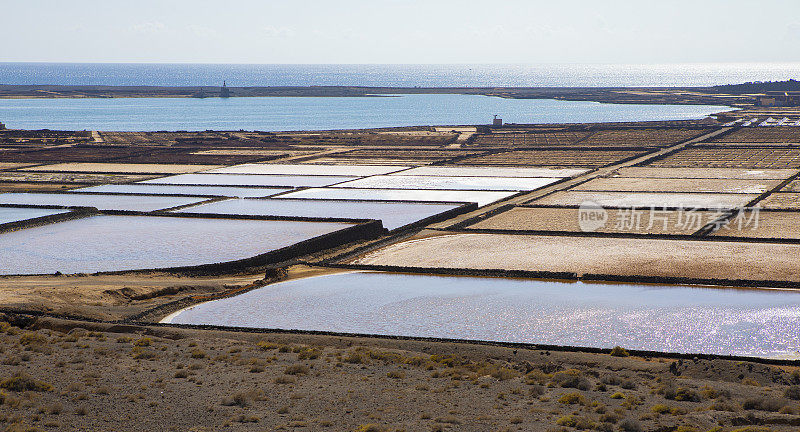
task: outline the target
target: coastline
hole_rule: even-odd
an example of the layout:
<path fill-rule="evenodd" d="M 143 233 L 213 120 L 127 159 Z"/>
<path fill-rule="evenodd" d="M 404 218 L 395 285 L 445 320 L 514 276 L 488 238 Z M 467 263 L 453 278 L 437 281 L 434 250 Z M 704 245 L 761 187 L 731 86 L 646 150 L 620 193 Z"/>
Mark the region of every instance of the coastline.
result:
<path fill-rule="evenodd" d="M 755 98 L 749 95 L 717 93 L 706 87 L 487 87 L 366 87 L 344 86 L 299 86 L 295 87 L 227 87 L 231 97 L 382 97 L 407 94 L 451 94 L 480 95 L 514 99 L 554 99 L 572 101 L 591 101 L 604 103 L 631 104 L 725 105 L 735 107 L 754 106 Z M 154 97 L 165 98 L 220 97 L 221 87 L 212 86 L 198 87 L 120 86 L 16 85 L 0 85 L 0 99 L 99 98 L 131 98 Z"/>

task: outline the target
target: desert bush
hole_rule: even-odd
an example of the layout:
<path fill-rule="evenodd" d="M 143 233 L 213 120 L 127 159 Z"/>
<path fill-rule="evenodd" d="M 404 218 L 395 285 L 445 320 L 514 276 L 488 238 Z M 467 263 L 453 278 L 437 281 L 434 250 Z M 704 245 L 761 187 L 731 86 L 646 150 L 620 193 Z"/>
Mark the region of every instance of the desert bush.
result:
<path fill-rule="evenodd" d="M 691 389 L 683 387 L 673 387 L 669 386 L 664 389 L 664 397 L 671 400 L 680 401 L 699 402 L 701 399 L 700 395 L 695 391 Z"/>
<path fill-rule="evenodd" d="M 140 346 L 133 346 L 135 347 L 131 350 L 131 354 L 134 359 L 142 359 L 147 360 L 154 359 L 158 356 L 154 351 L 147 350 Z"/>
<path fill-rule="evenodd" d="M 642 399 L 635 395 L 627 394 L 625 400 L 621 405 L 622 407 L 630 410 L 643 403 Z"/>
<path fill-rule="evenodd" d="M 709 406 L 709 409 L 717 411 L 736 412 L 740 410 L 741 406 L 733 402 L 729 401 L 722 401 L 718 400 L 713 403 Z"/>
<path fill-rule="evenodd" d="M 203 350 L 199 349 L 193 349 L 190 353 L 190 357 L 196 359 L 201 359 L 206 357 L 206 354 Z"/>
<path fill-rule="evenodd" d="M 569 369 L 557 372 L 552 375 L 551 381 L 554 385 L 566 388 L 575 388 L 581 390 L 589 390 L 591 386 L 590 382 L 582 375 L 581 371 L 574 369 Z"/>
<path fill-rule="evenodd" d="M 63 410 L 63 406 L 60 402 L 56 402 L 51 405 L 44 407 L 44 412 L 51 415 L 59 415 Z"/>
<path fill-rule="evenodd" d="M 633 419 L 626 419 L 628 418 L 622 420 L 619 424 L 619 430 L 626 432 L 642 432 L 643 428 L 639 422 Z"/>
<path fill-rule="evenodd" d="M 359 425 L 356 429 L 356 432 L 383 432 L 384 429 L 383 429 L 378 426 L 374 424 L 361 424 L 363 425 Z"/>
<path fill-rule="evenodd" d="M 523 377 L 523 381 L 527 384 L 532 385 L 542 385 L 546 383 L 548 379 L 547 375 L 541 371 L 536 369 L 529 372 Z"/>
<path fill-rule="evenodd" d="M 741 383 L 747 385 L 755 387 L 760 387 L 761 385 L 759 382 L 752 378 L 747 377 L 747 378 L 742 379 Z"/>
<path fill-rule="evenodd" d="M 253 415 L 247 415 L 241 414 L 235 418 L 235 421 L 239 423 L 256 423 L 260 421 L 260 417 Z"/>
<path fill-rule="evenodd" d="M 759 426 L 746 426 L 746 427 L 734 429 L 735 430 L 731 430 L 731 432 L 771 432 L 774 430 L 772 429 L 767 427 Z"/>
<path fill-rule="evenodd" d="M 600 377 L 600 382 L 607 385 L 618 385 L 621 383 L 621 379 L 616 375 L 612 374 L 604 374 L 604 375 Z"/>
<path fill-rule="evenodd" d="M 561 396 L 558 400 L 559 403 L 566 404 L 575 404 L 586 405 L 587 402 L 584 396 L 580 393 L 572 392 L 573 393 L 568 393 Z"/>
<path fill-rule="evenodd" d="M 272 350 L 279 348 L 279 345 L 275 343 L 267 341 L 262 341 L 257 342 L 257 345 L 260 349 L 265 351 Z"/>
<path fill-rule="evenodd" d="M 16 392 L 30 391 L 41 392 L 51 391 L 53 388 L 51 384 L 36 380 L 26 375 L 16 375 L 14 377 L 0 381 L 0 388 Z"/>
<path fill-rule="evenodd" d="M 536 384 L 537 385 L 532 385 L 529 389 L 529 396 L 532 397 L 538 397 L 542 395 L 546 392 L 546 388 L 544 386 Z"/>
<path fill-rule="evenodd" d="M 765 398 L 750 398 L 743 401 L 742 406 L 744 410 L 756 410 L 772 412 L 777 412 L 790 403 L 787 399 L 777 398 L 763 397 Z"/>
<path fill-rule="evenodd" d="M 439 423 L 457 425 L 462 424 L 460 420 L 452 416 L 447 416 L 449 417 L 441 417 L 436 419 L 435 421 Z"/>
<path fill-rule="evenodd" d="M 291 384 L 296 382 L 295 378 L 288 376 L 280 376 L 276 378 L 272 381 L 276 384 Z"/>
<path fill-rule="evenodd" d="M 795 415 L 797 414 L 797 410 L 794 406 L 790 405 L 785 405 L 785 406 L 781 408 L 778 412 L 782 414 Z"/>
<path fill-rule="evenodd" d="M 312 359 L 316 359 L 320 357 L 321 353 L 320 349 L 306 347 L 297 352 L 298 356 L 297 355 L 298 360 Z"/>
<path fill-rule="evenodd" d="M 500 367 L 496 369 L 491 375 L 492 377 L 501 381 L 505 381 L 519 376 L 521 374 L 515 370 L 508 368 L 504 367 Z"/>
<path fill-rule="evenodd" d="M 231 396 L 223 398 L 221 401 L 221 404 L 227 406 L 234 406 L 245 407 L 249 405 L 253 400 L 257 398 L 258 392 L 254 390 L 253 391 L 243 392 L 238 392 Z"/>
<path fill-rule="evenodd" d="M 580 430 L 591 429 L 595 428 L 596 423 L 586 418 L 575 415 L 569 415 L 559 418 L 555 423 L 560 426 L 572 427 Z"/>
<path fill-rule="evenodd" d="M 604 423 L 615 423 L 619 421 L 620 417 L 618 414 L 611 412 L 606 412 L 608 413 L 603 413 L 599 418 L 600 421 Z"/>
<path fill-rule="evenodd" d="M 285 369 L 284 373 L 288 375 L 304 375 L 309 373 L 309 367 L 303 364 L 293 364 L 295 365 L 290 365 Z"/>
<path fill-rule="evenodd" d="M 630 355 L 628 351 L 620 346 L 616 346 L 611 350 L 610 355 L 618 357 L 627 357 Z"/>
<path fill-rule="evenodd" d="M 24 346 L 33 345 L 42 345 L 48 343 L 48 339 L 44 336 L 40 334 L 33 332 L 27 332 L 21 336 L 19 340 L 20 344 Z"/>
<path fill-rule="evenodd" d="M 784 396 L 789 399 L 794 400 L 800 400 L 800 385 L 794 385 L 787 388 L 784 393 Z"/>
<path fill-rule="evenodd" d="M 143 347 L 147 347 L 151 345 L 152 343 L 152 339 L 148 337 L 142 337 L 134 342 L 133 344 L 134 346 Z"/>
<path fill-rule="evenodd" d="M 662 404 L 658 404 L 651 407 L 651 412 L 658 414 L 662 414 L 681 415 L 686 414 L 686 410 L 682 408 L 678 407 L 670 407 L 666 405 Z"/>
<path fill-rule="evenodd" d="M 387 377 L 389 378 L 396 379 L 404 379 L 406 376 L 404 372 L 400 371 L 391 371 L 387 373 Z"/>
<path fill-rule="evenodd" d="M 367 361 L 366 360 L 362 354 L 356 351 L 350 351 L 346 357 L 344 359 L 345 362 L 353 364 L 359 364 L 364 363 Z"/>

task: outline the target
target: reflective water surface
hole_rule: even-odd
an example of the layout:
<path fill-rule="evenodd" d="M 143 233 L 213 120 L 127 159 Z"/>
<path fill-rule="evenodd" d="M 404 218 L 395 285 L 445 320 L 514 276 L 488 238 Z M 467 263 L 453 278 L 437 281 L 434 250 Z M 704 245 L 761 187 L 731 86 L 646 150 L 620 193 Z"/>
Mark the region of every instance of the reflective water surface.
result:
<path fill-rule="evenodd" d="M 134 194 L 169 194 L 203 196 L 247 197 L 265 197 L 292 190 L 291 188 L 270 188 L 248 187 L 208 186 L 168 185 L 132 184 L 109 184 L 107 185 L 92 186 L 75 190 L 77 192 L 127 193 Z"/>
<path fill-rule="evenodd" d="M 57 214 L 65 213 L 69 210 L 48 209 L 32 208 L 22 208 L 0 207 L 0 225 L 8 223 Z"/>
<path fill-rule="evenodd" d="M 277 198 L 329 199 L 370 200 L 411 201 L 469 202 L 474 202 L 481 206 L 495 202 L 518 193 L 513 191 L 474 191 L 440 190 L 389 189 L 373 189 L 337 188 L 312 188 L 285 194 Z"/>
<path fill-rule="evenodd" d="M 458 204 L 437 204 L 365 201 L 310 200 L 300 199 L 267 199 L 263 200 L 249 199 L 235 199 L 215 202 L 192 207 L 182 210 L 182 212 L 219 214 L 314 217 L 329 218 L 376 219 L 382 220 L 384 227 L 391 230 L 458 207 Z"/>
<path fill-rule="evenodd" d="M 415 275 L 365 272 L 356 272 L 293 280 L 268 286 L 234 297 L 201 304 L 185 310 L 172 317 L 171 322 L 182 323 L 310 330 L 503 341 L 598 347 L 623 346 L 627 348 L 679 352 L 772 356 L 790 354 L 800 350 L 800 292 L 676 286 L 576 283 L 514 279 Z"/>
<path fill-rule="evenodd" d="M 385 174 L 406 169 L 406 166 L 370 165 L 333 165 L 311 164 L 284 164 L 262 163 L 250 163 L 209 170 L 207 173 L 232 174 L 252 174 L 275 175 L 304 175 L 365 176 Z"/>
<path fill-rule="evenodd" d="M 478 177 L 456 176 L 418 176 L 388 175 L 386 176 L 372 176 L 337 185 L 337 187 L 356 188 L 401 189 L 426 189 L 449 190 L 496 190 L 513 191 L 534 190 L 553 183 L 561 179 L 545 177 L 536 178 L 508 177 Z"/>
<path fill-rule="evenodd" d="M 253 130 L 274 131 L 352 129 L 424 125 L 484 124 L 490 121 L 493 113 L 501 114 L 506 123 L 569 123 L 696 119 L 730 109 L 724 106 L 704 105 L 606 104 L 593 102 L 535 99 L 517 99 L 472 95 L 448 94 L 408 94 L 395 97 L 262 97 L 202 98 L 106 98 L 0 99 L 0 116 L 9 128 L 28 129 L 146 131 L 171 130 Z"/>
<path fill-rule="evenodd" d="M 33 205 L 71 206 L 80 207 L 94 207 L 100 210 L 147 211 L 159 210 L 201 202 L 209 198 L 195 197 L 149 196 L 137 195 L 112 195 L 69 193 L 2 193 L 0 197 L 0 204 Z"/>
<path fill-rule="evenodd" d="M 357 177 L 335 176 L 313 176 L 291 175 L 258 175 L 236 174 L 182 174 L 139 182 L 142 184 L 199 185 L 254 186 L 301 187 L 313 187 L 326 186 L 354 179 Z"/>
<path fill-rule="evenodd" d="M 224 262 L 252 257 L 305 240 L 351 226 L 351 224 L 311 222 L 243 220 L 140 216 L 96 216 L 0 234 L 0 274 L 23 274 L 72 273 L 176 267 Z"/>

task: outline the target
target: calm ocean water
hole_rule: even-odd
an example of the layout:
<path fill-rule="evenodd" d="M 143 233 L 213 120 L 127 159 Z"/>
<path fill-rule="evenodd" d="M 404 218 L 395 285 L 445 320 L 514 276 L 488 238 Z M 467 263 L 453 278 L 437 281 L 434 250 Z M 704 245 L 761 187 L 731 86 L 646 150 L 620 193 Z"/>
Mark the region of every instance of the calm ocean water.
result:
<path fill-rule="evenodd" d="M 35 129 L 144 131 L 175 130 L 251 130 L 274 131 L 343 129 L 429 125 L 489 124 L 494 114 L 500 115 L 506 122 L 526 123 L 612 122 L 703 118 L 708 114 L 729 110 L 722 106 L 634 105 L 549 100 L 511 99 L 472 95 L 427 94 L 392 97 L 296 97 L 218 98 L 129 98 L 107 99 L 0 99 L 0 120 L 10 128 Z"/>
<path fill-rule="evenodd" d="M 298 86 L 321 85 L 374 86 L 563 86 L 571 87 L 616 86 L 702 86 L 753 81 L 782 80 L 800 77 L 800 63 L 718 63 L 647 65 L 559 64 L 519 65 L 289 65 L 153 64 L 79 64 L 57 63 L 0 63 L 0 84 L 103 85 L 141 85 L 174 86 L 220 85 L 224 79 L 232 86 Z"/>
<path fill-rule="evenodd" d="M 392 98 L 278 98 L 182 99 L 0 100 L 0 121 L 13 128 L 80 129 L 138 131 L 169 130 L 241 129 L 273 131 L 336 129 L 427 125 L 487 124 L 495 113 L 507 122 L 525 123 L 600 122 L 693 119 L 727 109 L 719 106 L 620 105 L 546 100 L 516 100 L 464 95 L 406 95 Z M 260 65 L 0 63 L 0 84 L 121 85 L 153 85 L 172 86 L 219 85 L 224 79 L 232 86 L 297 86 L 320 85 L 384 86 L 697 86 L 760 80 L 779 80 L 800 76 L 800 63 L 764 64 L 607 65 Z"/>

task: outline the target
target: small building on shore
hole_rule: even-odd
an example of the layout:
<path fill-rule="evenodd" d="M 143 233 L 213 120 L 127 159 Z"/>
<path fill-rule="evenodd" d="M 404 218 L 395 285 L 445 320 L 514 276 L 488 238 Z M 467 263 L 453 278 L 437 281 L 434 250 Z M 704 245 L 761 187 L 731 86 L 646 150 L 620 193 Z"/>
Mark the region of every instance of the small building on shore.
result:
<path fill-rule="evenodd" d="M 223 85 L 220 90 L 220 97 L 221 97 L 225 98 L 230 97 L 230 91 L 228 87 L 227 89 L 226 81 L 223 81 Z"/>
<path fill-rule="evenodd" d="M 800 91 L 769 91 L 762 95 L 758 95 L 758 105 L 765 107 L 795 107 L 800 106 Z"/>

